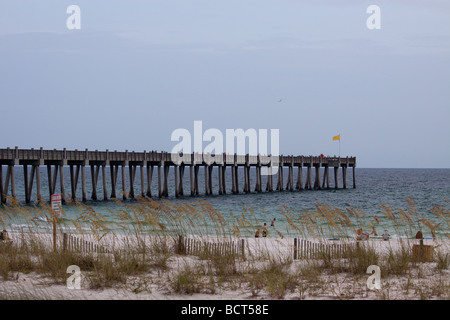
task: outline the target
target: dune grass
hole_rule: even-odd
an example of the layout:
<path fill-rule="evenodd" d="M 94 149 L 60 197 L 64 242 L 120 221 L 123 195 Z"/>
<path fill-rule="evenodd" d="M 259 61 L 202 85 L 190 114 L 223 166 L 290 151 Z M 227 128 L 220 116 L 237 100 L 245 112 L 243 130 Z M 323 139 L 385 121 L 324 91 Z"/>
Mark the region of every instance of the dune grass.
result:
<path fill-rule="evenodd" d="M 123 203 L 117 200 L 117 211 L 110 210 L 108 218 L 85 203 L 69 203 L 80 211 L 76 219 L 65 216 L 64 209 L 57 226 L 58 240 L 57 250 L 53 249 L 50 229 L 41 233 L 44 222 L 53 218 L 51 208 L 45 204 L 33 207 L 20 205 L 12 200 L 0 210 L 0 224 L 6 229 L 19 220 L 29 226 L 19 232 L 10 232 L 14 242 L 0 244 L 0 282 L 16 281 L 20 275 L 34 273 L 53 284 L 65 285 L 68 277 L 67 266 L 78 265 L 83 272 L 83 287 L 87 289 L 122 288 L 136 293 L 153 291 L 149 287 L 171 294 L 191 295 L 200 293 L 216 295 L 229 290 L 247 294 L 249 298 L 268 297 L 274 299 L 359 299 L 368 298 L 389 299 L 401 297 L 409 299 L 449 299 L 449 246 L 436 248 L 433 262 L 424 263 L 413 261 L 411 248 L 418 228 L 438 242 L 439 236 L 449 238 L 450 220 L 449 209 L 443 206 L 435 206 L 426 212 L 419 212 L 413 199 L 407 199 L 407 208 L 393 208 L 387 205 L 381 206 L 377 215 L 369 215 L 359 209 L 351 207 L 340 209 L 318 202 L 314 210 L 295 211 L 285 206 L 280 206 L 280 214 L 284 218 L 286 229 L 270 229 L 269 238 L 275 241 L 296 237 L 321 242 L 330 237 L 342 239 L 351 245 L 344 255 L 337 257 L 324 250 L 316 258 L 294 260 L 290 243 L 284 253 L 264 245 L 264 239 L 253 239 L 254 231 L 262 225 L 261 217 L 252 206 L 243 206 L 240 214 L 229 212 L 226 217 L 203 199 L 191 203 L 139 198 L 133 203 Z M 388 225 L 402 238 L 401 245 L 381 252 L 363 240 L 357 247 L 354 238 L 355 229 L 374 230 Z M 106 248 L 105 252 L 83 252 L 62 246 L 61 236 L 63 232 L 70 233 Z M 380 266 L 384 283 L 382 290 L 371 292 L 366 288 L 367 268 L 370 264 Z M 200 244 L 201 250 L 188 252 L 180 239 L 195 237 Z M 0 292 L 0 298 L 39 299 L 39 294 L 18 293 L 13 296 Z M 237 250 L 226 250 L 235 239 L 246 239 L 244 247 Z M 212 251 L 212 242 L 217 242 L 222 251 Z M 42 293 L 42 299 L 49 298 Z M 251 244 L 258 244 L 256 249 Z"/>

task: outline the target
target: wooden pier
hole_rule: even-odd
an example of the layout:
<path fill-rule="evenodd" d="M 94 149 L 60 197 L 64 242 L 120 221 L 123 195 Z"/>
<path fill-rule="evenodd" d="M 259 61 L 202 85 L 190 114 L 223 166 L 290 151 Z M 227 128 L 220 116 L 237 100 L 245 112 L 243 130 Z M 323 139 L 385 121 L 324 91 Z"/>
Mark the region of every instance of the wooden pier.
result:
<path fill-rule="evenodd" d="M 47 166 L 47 172 L 49 199 L 55 192 L 59 177 L 60 192 L 64 203 L 68 192 L 64 183 L 64 167 L 69 167 L 70 177 L 70 196 L 74 201 L 80 179 L 82 192 L 81 201 L 88 201 L 86 171 L 86 166 L 90 167 L 90 181 L 92 189 L 90 199 L 98 201 L 97 187 L 100 182 L 103 187 L 102 201 L 118 197 L 117 188 L 121 182 L 121 190 L 119 194 L 124 200 L 136 197 L 135 186 L 135 178 L 138 166 L 140 177 L 140 196 L 145 197 L 157 196 L 161 198 L 169 196 L 169 173 L 172 169 L 174 176 L 174 194 L 177 198 L 185 194 L 183 187 L 186 168 L 189 172 L 190 184 L 190 196 L 200 195 L 199 168 L 204 167 L 204 196 L 213 194 L 213 173 L 217 170 L 218 186 L 218 194 L 225 194 L 229 192 L 236 194 L 240 193 L 238 174 L 238 168 L 243 168 L 244 174 L 243 193 L 257 192 L 288 191 L 311 189 L 330 189 L 330 168 L 334 168 L 334 189 L 339 187 L 339 168 L 342 168 L 342 188 L 347 188 L 347 168 L 353 167 L 353 188 L 357 187 L 355 177 L 356 157 L 284 156 L 265 156 L 235 155 L 185 154 L 173 154 L 165 152 L 147 152 L 89 151 L 67 150 L 21 149 L 17 148 L 0 149 L 0 185 L 1 203 L 5 204 L 8 197 L 16 198 L 15 166 L 23 166 L 23 177 L 26 203 L 31 203 L 34 184 L 38 203 L 43 199 L 41 187 L 40 166 Z M 154 169 L 157 169 L 157 194 L 153 193 L 151 188 Z M 227 188 L 225 176 L 231 171 L 231 186 Z M 251 167 L 255 167 L 254 188 L 252 188 Z M 289 169 L 285 185 L 283 168 Z M 262 175 L 267 175 L 267 182 L 264 189 Z M 109 166 L 110 186 L 108 186 L 106 177 Z M 302 181 L 306 167 L 306 183 Z M 102 174 L 102 181 L 98 181 L 100 170 Z M 273 172 L 274 168 L 278 168 L 278 173 Z M 127 187 L 127 168 L 129 178 Z M 277 180 L 274 188 L 275 176 Z"/>

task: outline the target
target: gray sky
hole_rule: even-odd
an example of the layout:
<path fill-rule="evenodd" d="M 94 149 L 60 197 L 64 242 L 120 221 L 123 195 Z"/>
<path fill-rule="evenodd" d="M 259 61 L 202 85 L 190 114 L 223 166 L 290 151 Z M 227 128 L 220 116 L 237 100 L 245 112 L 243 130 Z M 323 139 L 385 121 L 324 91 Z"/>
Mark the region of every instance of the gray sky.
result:
<path fill-rule="evenodd" d="M 193 120 L 202 120 L 204 129 L 276 129 L 280 129 L 280 154 L 338 154 L 339 143 L 331 138 L 341 133 L 341 155 L 357 156 L 359 167 L 450 167 L 450 2 L 433 0 L 364 1 L 350 0 L 291 1 L 285 0 L 205 0 L 113 1 L 109 0 L 39 1 L 1 0 L 0 5 L 0 147 L 89 149 L 130 150 L 171 150 L 176 143 L 170 140 L 171 132 L 179 127 L 193 131 Z M 381 7 L 381 30 L 368 30 L 366 8 L 372 3 Z M 71 3 L 81 7 L 81 30 L 68 30 L 66 9 Z"/>

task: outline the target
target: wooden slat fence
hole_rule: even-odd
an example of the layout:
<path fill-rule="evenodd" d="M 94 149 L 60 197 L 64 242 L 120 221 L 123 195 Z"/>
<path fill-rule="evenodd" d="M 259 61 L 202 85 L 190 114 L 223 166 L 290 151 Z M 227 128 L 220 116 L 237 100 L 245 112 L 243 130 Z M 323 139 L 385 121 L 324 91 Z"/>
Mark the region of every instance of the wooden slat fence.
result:
<path fill-rule="evenodd" d="M 325 256 L 323 255 L 329 256 L 332 258 L 342 258 L 346 257 L 348 252 L 356 245 L 348 243 L 326 243 L 316 242 L 309 240 L 294 238 L 294 259 L 319 259 Z"/>
<path fill-rule="evenodd" d="M 245 240 L 243 239 L 232 240 L 228 239 L 220 240 L 210 240 L 187 237 L 180 236 L 178 239 L 177 250 L 178 253 L 182 253 L 188 255 L 219 255 L 223 256 L 230 255 L 238 255 L 245 256 Z"/>
<path fill-rule="evenodd" d="M 86 253 L 110 253 L 110 250 L 96 243 L 87 240 L 81 239 L 77 236 L 64 233 L 63 236 L 63 249 L 70 251 L 76 251 Z"/>

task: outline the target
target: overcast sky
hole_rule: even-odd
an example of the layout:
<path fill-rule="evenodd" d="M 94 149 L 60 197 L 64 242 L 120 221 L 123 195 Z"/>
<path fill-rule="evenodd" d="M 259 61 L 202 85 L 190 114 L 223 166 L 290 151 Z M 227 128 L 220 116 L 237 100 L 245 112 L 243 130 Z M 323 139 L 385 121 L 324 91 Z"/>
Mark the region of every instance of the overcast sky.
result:
<path fill-rule="evenodd" d="M 280 153 L 302 155 L 339 154 L 339 143 L 331 138 L 341 133 L 341 155 L 358 156 L 358 167 L 450 167 L 450 1 L 391 0 L 387 1 L 329 0 L 314 1 L 286 0 L 205 0 L 113 1 L 109 0 L 37 1 L 2 0 L 0 6 L 0 147 L 89 149 L 130 150 L 171 150 L 176 143 L 170 140 L 172 131 L 183 127 L 193 132 L 194 119 L 203 121 L 203 128 L 232 129 L 280 129 Z M 73 3 L 81 8 L 81 30 L 68 30 L 66 8 Z M 381 8 L 381 30 L 368 30 L 366 8 L 373 3 Z"/>

